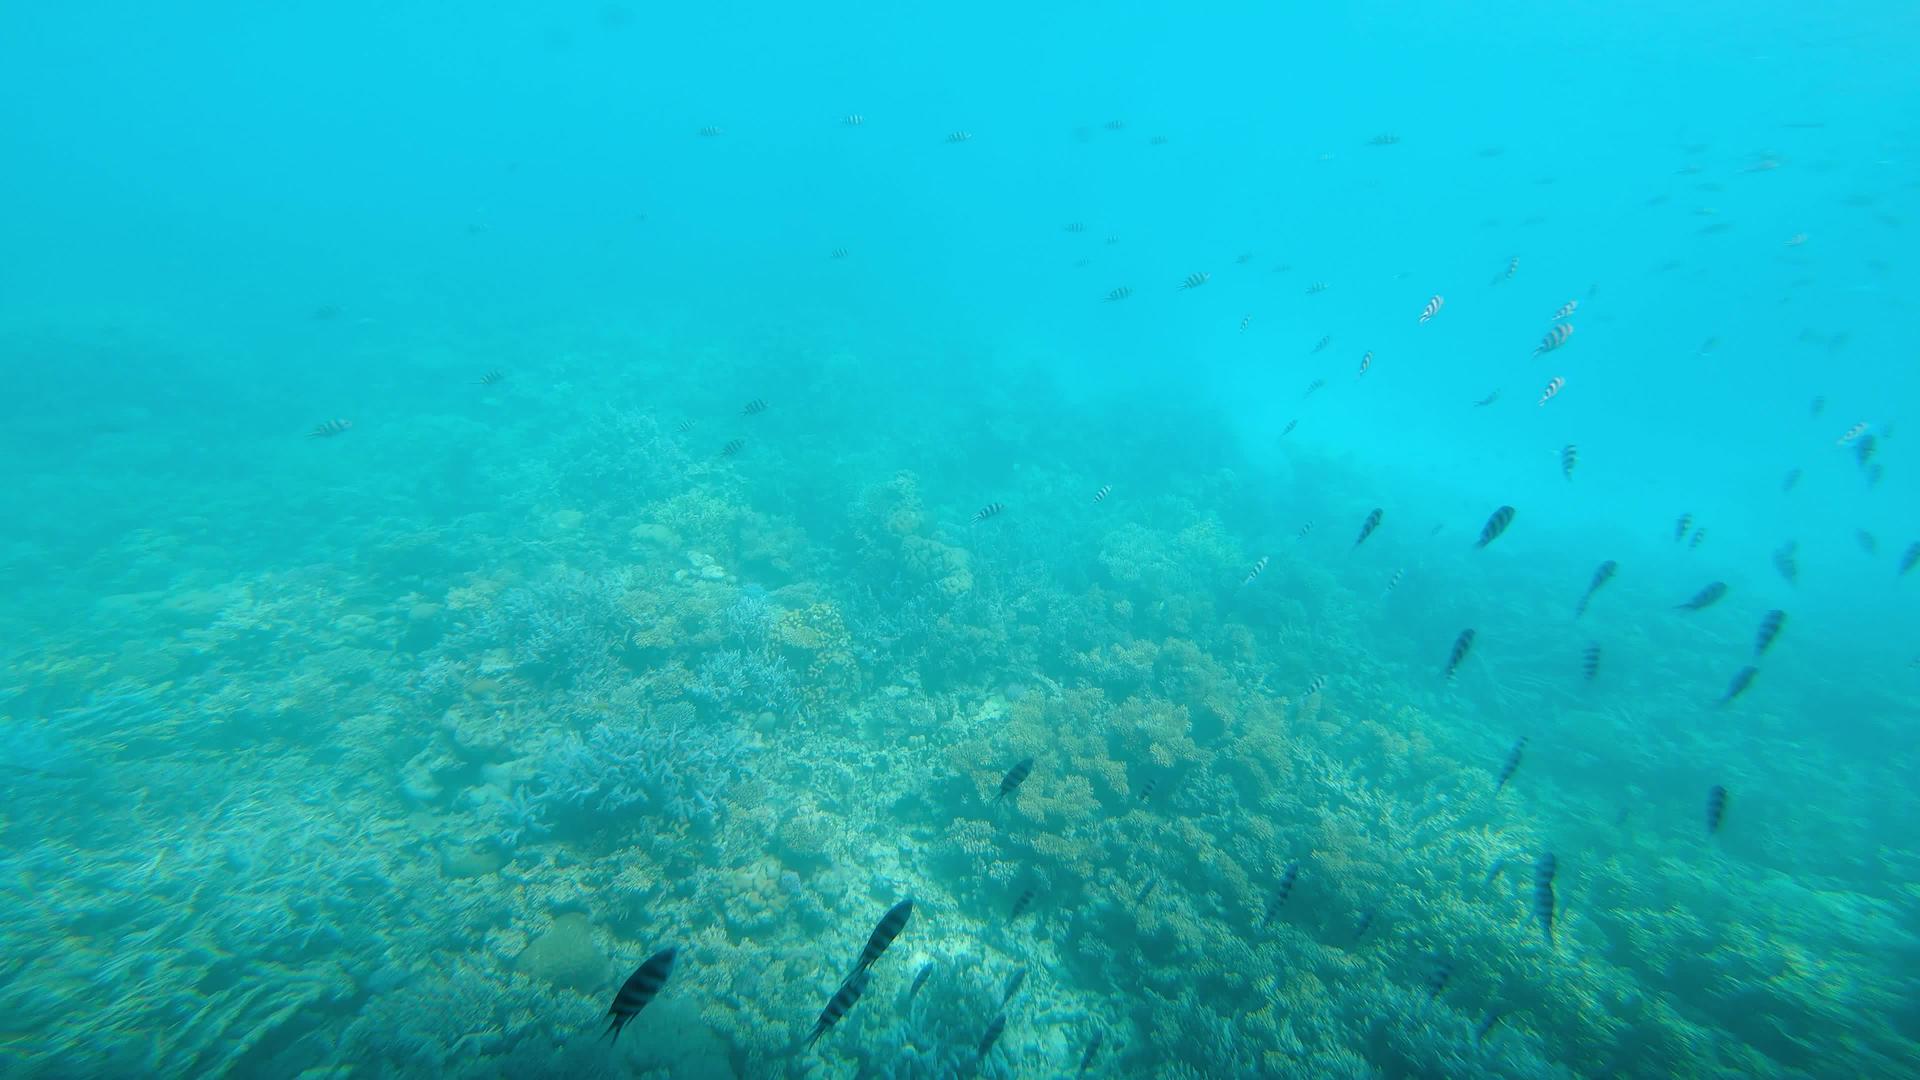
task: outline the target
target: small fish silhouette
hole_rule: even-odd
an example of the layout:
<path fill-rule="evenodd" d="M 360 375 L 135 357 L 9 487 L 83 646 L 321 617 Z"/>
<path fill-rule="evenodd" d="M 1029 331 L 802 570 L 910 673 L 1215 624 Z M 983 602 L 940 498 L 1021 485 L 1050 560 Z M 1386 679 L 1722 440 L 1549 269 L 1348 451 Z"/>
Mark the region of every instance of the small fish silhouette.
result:
<path fill-rule="evenodd" d="M 307 438 L 330 438 L 340 435 L 353 427 L 353 421 L 344 419 L 332 419 L 321 423 L 308 432 Z"/>
<path fill-rule="evenodd" d="M 487 370 L 476 381 L 478 385 L 488 386 L 495 385 L 503 381 L 505 377 L 504 373 L 498 368 Z"/>
<path fill-rule="evenodd" d="M 1375 508 L 1365 518 L 1353 546 L 1355 550 L 1370 537 L 1381 523 L 1383 516 L 1383 509 Z"/>
<path fill-rule="evenodd" d="M 1210 272 L 1199 271 L 1188 275 L 1178 287 L 1183 290 L 1192 290 L 1208 284 L 1210 280 Z"/>
<path fill-rule="evenodd" d="M 865 120 L 865 116 L 856 113 L 845 116 L 842 120 L 843 126 L 852 127 L 864 126 Z"/>
<path fill-rule="evenodd" d="M 1356 377 L 1363 377 L 1370 369 L 1374 355 L 1372 351 L 1366 351 L 1360 361 Z"/>
<path fill-rule="evenodd" d="M 1027 780 L 1034 766 L 1034 758 L 1028 757 L 1018 762 L 1003 776 L 998 793 L 995 797 L 996 802 L 1015 792 Z"/>
<path fill-rule="evenodd" d="M 768 409 L 768 405 L 764 399 L 756 398 L 749 402 L 743 407 L 742 412 L 745 415 L 757 415 L 764 412 Z"/>
<path fill-rule="evenodd" d="M 1741 669 L 1733 678 L 1727 691 L 1720 700 L 1718 704 L 1723 707 L 1729 704 L 1748 690 L 1757 675 L 1757 667 L 1748 666 Z"/>
<path fill-rule="evenodd" d="M 1706 807 L 1706 821 L 1709 834 L 1715 834 L 1720 830 L 1728 803 L 1728 792 L 1723 786 L 1715 785 L 1709 789 Z"/>
<path fill-rule="evenodd" d="M 1578 454 L 1576 445 L 1570 443 L 1563 447 L 1560 455 L 1561 469 L 1566 480 L 1571 481 L 1577 461 Z"/>
<path fill-rule="evenodd" d="M 1100 487 L 1095 493 L 1092 499 L 1093 504 L 1098 504 L 1106 500 L 1110 494 L 1112 489 L 1112 485 L 1108 484 Z"/>
<path fill-rule="evenodd" d="M 1267 907 L 1263 916 L 1263 922 L 1270 922 L 1279 910 L 1287 901 L 1297 881 L 1299 870 L 1299 863 L 1290 861 L 1284 869 L 1275 889 L 1274 895 Z"/>
<path fill-rule="evenodd" d="M 1565 382 L 1564 377 L 1556 376 L 1544 387 L 1536 406 L 1542 406 L 1554 397 L 1564 388 Z"/>
<path fill-rule="evenodd" d="M 963 130 L 956 130 L 948 134 L 945 141 L 949 144 L 960 144 L 971 140 L 973 136 L 971 132 Z"/>
<path fill-rule="evenodd" d="M 1596 677 L 1600 661 L 1601 649 L 1598 643 L 1588 645 L 1582 655 L 1582 671 L 1587 682 L 1592 682 Z"/>
<path fill-rule="evenodd" d="M 1714 581 L 1703 587 L 1691 598 L 1676 607 L 1681 610 L 1700 611 L 1716 603 L 1726 595 L 1728 588 L 1724 582 Z"/>
<path fill-rule="evenodd" d="M 998 502 L 992 502 L 982 507 L 972 518 L 972 523 L 978 523 L 998 515 L 1004 511 L 1004 505 Z"/>
<path fill-rule="evenodd" d="M 1503 534 L 1510 525 L 1516 513 L 1513 507 L 1503 505 L 1492 513 L 1484 526 L 1475 547 L 1482 549 Z"/>
<path fill-rule="evenodd" d="M 669 947 L 654 954 L 630 975 L 620 988 L 608 1012 L 610 1023 L 602 1038 L 610 1036 L 616 1042 L 625 1025 L 655 998 L 670 977 L 677 954 L 677 947 Z"/>
<path fill-rule="evenodd" d="M 1692 525 L 1692 519 L 1690 514 L 1682 514 L 1676 522 L 1674 533 L 1674 541 L 1678 542 L 1684 539 Z"/>
<path fill-rule="evenodd" d="M 1550 317 L 1549 321 L 1557 323 L 1566 320 L 1577 310 L 1579 301 L 1575 299 L 1569 301 L 1561 307 Z"/>
<path fill-rule="evenodd" d="M 737 455 L 744 446 L 744 439 L 736 438 L 728 441 L 722 448 L 721 453 L 722 457 L 731 457 Z"/>
<path fill-rule="evenodd" d="M 1547 945 L 1551 949 L 1553 945 L 1553 929 L 1555 906 L 1553 880 L 1557 870 L 1557 860 L 1551 852 L 1541 854 L 1534 868 L 1534 912 L 1536 920 L 1540 922 Z"/>
<path fill-rule="evenodd" d="M 1112 289 L 1104 298 L 1104 302 L 1116 302 L 1124 300 L 1132 295 L 1132 289 L 1126 285 Z"/>
<path fill-rule="evenodd" d="M 869 982 L 870 972 L 863 968 L 844 981 L 832 996 L 817 1020 L 813 1030 L 806 1042 L 809 1047 L 839 1021 L 856 1004 Z"/>
<path fill-rule="evenodd" d="M 1476 408 L 1489 406 L 1498 400 L 1500 396 L 1500 390 L 1496 388 L 1488 394 L 1474 403 Z"/>
<path fill-rule="evenodd" d="M 1617 571 L 1617 563 L 1612 560 L 1605 560 L 1597 567 L 1587 589 L 1576 607 L 1576 618 L 1584 614 L 1594 594 L 1611 580 Z"/>
<path fill-rule="evenodd" d="M 1524 752 L 1528 742 L 1527 737 L 1523 736 L 1516 740 L 1498 773 L 1495 794 L 1498 795 L 1508 783 L 1521 763 Z"/>
<path fill-rule="evenodd" d="M 698 134 L 703 137 L 717 137 L 723 134 L 723 129 L 717 126 L 707 126 L 699 129 Z"/>
<path fill-rule="evenodd" d="M 1453 678 L 1458 668 L 1469 653 L 1477 635 L 1475 629 L 1469 628 L 1461 631 L 1452 647 L 1445 670 L 1445 677 L 1449 680 Z"/>
<path fill-rule="evenodd" d="M 1776 571 L 1790 584 L 1797 584 L 1797 541 L 1788 541 L 1774 552 L 1772 558 Z"/>
<path fill-rule="evenodd" d="M 1536 347 L 1534 351 L 1535 356 L 1558 350 L 1565 345 L 1573 332 L 1573 325 L 1569 323 L 1562 323 L 1551 328 Z"/>
<path fill-rule="evenodd" d="M 1756 635 L 1755 652 L 1756 659 L 1766 652 L 1782 630 L 1786 616 L 1784 610 L 1774 609 L 1768 611 L 1762 618 Z"/>
<path fill-rule="evenodd" d="M 901 901 L 888 910 L 877 924 L 863 950 L 855 971 L 867 969 L 880 957 L 904 928 L 912 915 L 913 903 L 911 899 Z"/>
<path fill-rule="evenodd" d="M 1424 306 L 1419 316 L 1418 321 L 1420 325 L 1425 325 L 1435 317 L 1444 305 L 1444 298 L 1436 293 Z"/>
<path fill-rule="evenodd" d="M 1243 587 L 1252 583 L 1264 570 L 1269 562 L 1270 556 L 1262 555 L 1255 563 L 1243 581 Z"/>

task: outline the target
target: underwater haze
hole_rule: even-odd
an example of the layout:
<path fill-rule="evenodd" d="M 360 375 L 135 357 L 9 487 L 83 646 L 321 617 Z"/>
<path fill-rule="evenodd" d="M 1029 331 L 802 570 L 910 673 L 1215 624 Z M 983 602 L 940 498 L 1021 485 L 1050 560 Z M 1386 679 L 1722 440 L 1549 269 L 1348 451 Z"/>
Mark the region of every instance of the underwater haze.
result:
<path fill-rule="evenodd" d="M 1913 298 L 1920 289 L 1920 9 L 1900 3 L 843 4 L 69 2 L 0 4 L 0 1067 L 4 1077 L 599 1078 L 1905 1077 L 1920 1074 L 1920 395 Z"/>

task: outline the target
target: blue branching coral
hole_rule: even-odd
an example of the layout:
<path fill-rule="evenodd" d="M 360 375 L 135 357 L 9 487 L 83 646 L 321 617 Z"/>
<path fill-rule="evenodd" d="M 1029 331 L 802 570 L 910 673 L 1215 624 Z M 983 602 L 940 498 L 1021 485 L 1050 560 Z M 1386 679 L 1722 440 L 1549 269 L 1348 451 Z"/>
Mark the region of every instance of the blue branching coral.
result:
<path fill-rule="evenodd" d="M 805 708 L 793 673 L 780 655 L 762 651 L 724 650 L 707 657 L 690 689 L 691 694 L 713 703 L 725 711 L 770 711 L 784 717 L 800 716 Z"/>
<path fill-rule="evenodd" d="M 637 722 L 597 722 L 584 738 L 570 731 L 549 743 L 535 770 L 527 812 L 600 824 L 655 815 L 677 822 L 709 825 L 715 820 L 724 791 L 745 766 L 746 746 L 737 733 L 724 726 L 695 724 L 692 708 L 683 704 L 656 710 Z"/>

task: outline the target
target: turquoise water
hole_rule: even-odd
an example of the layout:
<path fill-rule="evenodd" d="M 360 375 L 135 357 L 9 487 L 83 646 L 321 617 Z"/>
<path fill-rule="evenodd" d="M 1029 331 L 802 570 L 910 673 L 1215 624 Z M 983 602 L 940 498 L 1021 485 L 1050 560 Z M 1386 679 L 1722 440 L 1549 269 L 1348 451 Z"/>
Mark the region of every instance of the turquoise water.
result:
<path fill-rule="evenodd" d="M 1039 1077 L 1085 1076 L 1905 1076 L 1920 1062 L 1916 596 L 1912 235 L 1920 212 L 1920 17 L 1897 5 L 1479 5 L 851 7 L 200 3 L 172 9 L 85 1 L 0 11 L 0 868 L 0 1073 L 10 1076 Z M 671 977 L 608 1041 L 609 1008 L 642 961 L 675 947 Z M 910 896 L 914 913 L 860 983 L 847 981 L 882 914 Z M 861 996 L 807 1045 L 838 988 Z M 1602 561 L 1619 570 L 1574 613 Z M 1475 546 L 1499 506 L 1512 524 Z"/>

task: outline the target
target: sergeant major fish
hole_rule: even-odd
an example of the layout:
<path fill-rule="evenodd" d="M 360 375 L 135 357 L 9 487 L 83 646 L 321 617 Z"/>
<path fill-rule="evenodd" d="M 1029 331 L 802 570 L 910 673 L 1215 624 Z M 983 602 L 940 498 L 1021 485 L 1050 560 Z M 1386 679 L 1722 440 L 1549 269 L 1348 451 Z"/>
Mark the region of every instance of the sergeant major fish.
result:
<path fill-rule="evenodd" d="M 677 954 L 677 947 L 669 947 L 655 953 L 630 975 L 620 988 L 608 1012 L 610 1023 L 602 1038 L 609 1037 L 616 1042 L 625 1025 L 629 1022 L 656 997 L 670 977 Z"/>
<path fill-rule="evenodd" d="M 1617 563 L 1613 560 L 1605 560 L 1597 567 L 1588 587 L 1576 607 L 1576 618 L 1583 614 L 1587 609 L 1591 600 L 1597 591 L 1607 584 L 1614 576 L 1617 571 Z"/>
<path fill-rule="evenodd" d="M 1452 647 L 1444 674 L 1451 681 L 1460 665 L 1470 652 L 1476 636 L 1476 631 L 1470 627 L 1461 631 Z"/>

